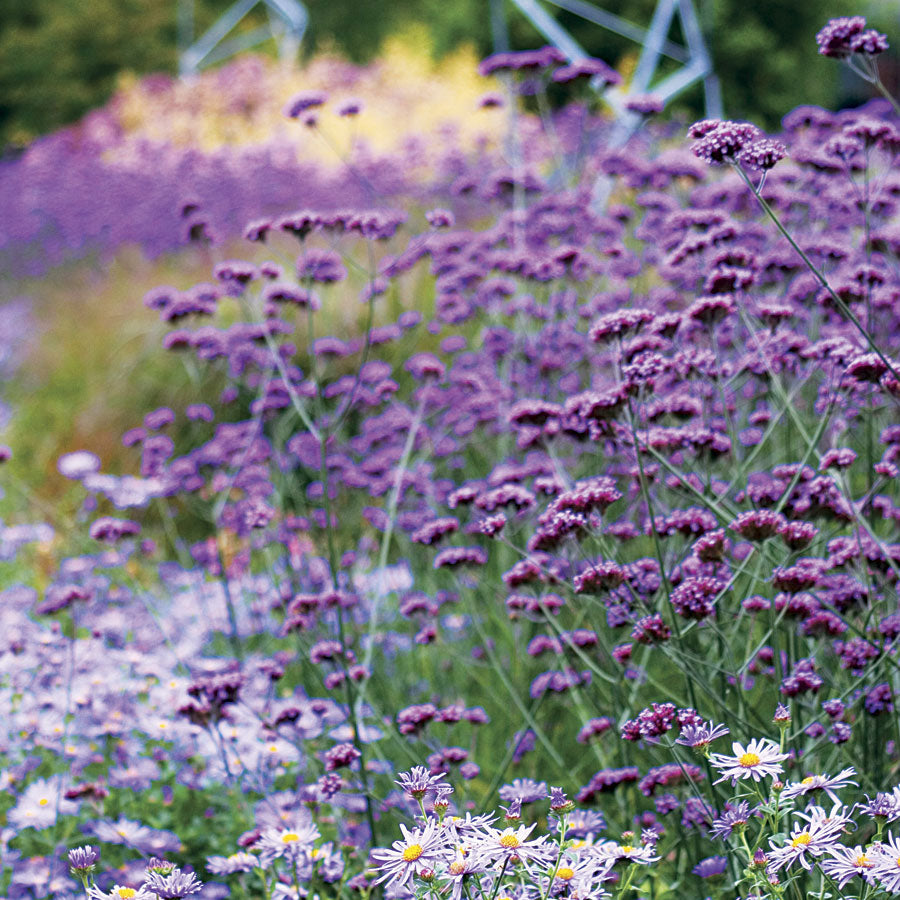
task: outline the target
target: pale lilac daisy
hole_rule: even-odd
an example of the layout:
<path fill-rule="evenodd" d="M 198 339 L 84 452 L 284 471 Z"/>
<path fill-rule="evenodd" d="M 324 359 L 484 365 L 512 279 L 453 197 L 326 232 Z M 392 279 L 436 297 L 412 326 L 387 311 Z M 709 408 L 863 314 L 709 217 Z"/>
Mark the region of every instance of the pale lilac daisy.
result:
<path fill-rule="evenodd" d="M 724 774 L 713 783 L 717 784 L 730 778 L 735 785 L 739 779 L 751 778 L 758 783 L 762 777 L 779 775 L 783 770 L 781 762 L 787 758 L 787 754 L 780 752 L 777 744 L 768 739 L 753 739 L 745 748 L 739 741 L 732 744 L 733 756 L 721 754 L 711 754 L 710 761 L 712 766 Z"/>
<path fill-rule="evenodd" d="M 275 859 L 285 856 L 295 863 L 299 857 L 311 847 L 321 836 L 317 827 L 310 822 L 293 829 L 269 828 L 265 830 L 255 845 L 260 851 L 260 865 L 267 868 Z"/>
<path fill-rule="evenodd" d="M 823 791 L 834 804 L 841 802 L 834 791 L 848 785 L 857 785 L 855 781 L 850 780 L 855 773 L 855 768 L 849 767 L 832 777 L 825 775 L 811 775 L 798 782 L 788 784 L 781 793 L 783 799 L 790 799 L 818 791 Z"/>
<path fill-rule="evenodd" d="M 661 858 L 655 852 L 655 847 L 648 844 L 622 844 L 611 840 L 602 842 L 594 851 L 601 860 L 624 861 L 632 863 L 647 865 L 656 862 Z"/>
<path fill-rule="evenodd" d="M 880 842 L 872 845 L 869 849 L 868 856 L 872 861 L 871 875 L 878 880 L 883 888 L 890 893 L 900 892 L 900 840 L 893 835 L 889 835 L 886 842 Z"/>
<path fill-rule="evenodd" d="M 729 729 L 723 725 L 714 725 L 710 723 L 695 724 L 689 723 L 683 726 L 675 743 L 690 747 L 696 750 L 703 751 L 712 741 L 729 733 Z"/>
<path fill-rule="evenodd" d="M 78 813 L 78 804 L 64 798 L 62 785 L 58 777 L 49 779 L 38 779 L 27 787 L 19 797 L 17 803 L 7 814 L 8 825 L 19 830 L 30 827 L 40 830 L 53 826 L 56 822 L 58 813 L 65 815 L 72 815 Z"/>
<path fill-rule="evenodd" d="M 434 821 L 430 819 L 424 827 L 411 830 L 400 824 L 403 839 L 393 842 L 391 849 L 377 848 L 371 851 L 370 857 L 378 863 L 377 869 L 382 873 L 373 884 L 386 883 L 405 885 L 415 875 L 432 868 L 447 857 L 448 851 Z"/>
<path fill-rule="evenodd" d="M 204 884 L 196 878 L 193 872 L 186 872 L 175 866 L 168 870 L 148 869 L 145 887 L 149 887 L 160 900 L 180 900 L 201 890 Z"/>
<path fill-rule="evenodd" d="M 829 857 L 819 861 L 820 868 L 842 888 L 857 875 L 867 882 L 871 881 L 871 872 L 875 864 L 872 856 L 859 845 L 852 848 L 843 846 L 835 846 L 827 849 Z"/>
<path fill-rule="evenodd" d="M 844 825 L 836 830 L 837 819 L 825 818 L 817 816 L 803 816 L 808 822 L 793 828 L 784 846 L 778 846 L 770 840 L 770 850 L 768 854 L 767 874 L 773 875 L 783 868 L 798 862 L 805 870 L 810 870 L 814 861 L 829 849 L 837 845 Z"/>
<path fill-rule="evenodd" d="M 496 829 L 488 826 L 480 839 L 472 838 L 472 845 L 475 850 L 499 862 L 519 860 L 528 869 L 530 864 L 547 865 L 552 861 L 555 853 L 554 847 L 548 843 L 546 834 L 529 841 L 529 836 L 536 826 L 536 823 L 529 826 L 521 825 L 517 828 Z"/>
<path fill-rule="evenodd" d="M 92 900 L 155 900 L 153 895 L 144 885 L 136 889 L 131 887 L 116 884 L 110 891 L 104 892 L 94 885 L 91 885 L 88 889 L 88 897 Z"/>
<path fill-rule="evenodd" d="M 228 856 L 211 856 L 207 858 L 207 871 L 214 875 L 225 875 L 248 872 L 260 865 L 258 858 L 254 855 L 246 852 L 239 852 Z"/>

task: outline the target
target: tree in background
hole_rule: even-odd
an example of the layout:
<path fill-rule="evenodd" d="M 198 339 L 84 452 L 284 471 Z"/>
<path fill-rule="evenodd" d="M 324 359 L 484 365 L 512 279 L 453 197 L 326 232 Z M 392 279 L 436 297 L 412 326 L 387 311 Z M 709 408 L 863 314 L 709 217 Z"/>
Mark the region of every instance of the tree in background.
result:
<path fill-rule="evenodd" d="M 177 72 L 176 0 L 0 0 L 0 147 L 21 144 L 40 134 L 71 122 L 110 98 L 121 70 Z M 897 23 L 890 20 L 889 5 L 837 0 L 698 0 L 699 12 L 722 85 L 725 108 L 729 116 L 750 119 L 771 129 L 789 109 L 803 101 L 833 106 L 839 99 L 838 67 L 818 66 L 813 35 L 832 16 L 862 12 L 873 14 L 873 25 L 894 34 Z M 492 51 L 486 0 L 306 0 L 311 22 L 304 52 L 326 48 L 340 51 L 356 62 L 374 58 L 386 37 L 411 23 L 424 23 L 432 34 L 435 53 L 442 54 L 465 42 L 473 43 L 482 55 Z M 627 71 L 637 58 L 638 46 L 559 10 L 556 15 L 588 51 Z M 650 19 L 656 0 L 602 0 L 602 7 L 644 26 Z M 534 47 L 544 41 L 509 5 L 510 36 L 514 48 Z M 232 0 L 194 0 L 196 31 L 199 35 Z M 677 105 L 690 115 L 702 113 L 702 96 L 698 88 L 680 98 Z M 243 24 L 249 28 L 257 24 L 252 16 Z"/>

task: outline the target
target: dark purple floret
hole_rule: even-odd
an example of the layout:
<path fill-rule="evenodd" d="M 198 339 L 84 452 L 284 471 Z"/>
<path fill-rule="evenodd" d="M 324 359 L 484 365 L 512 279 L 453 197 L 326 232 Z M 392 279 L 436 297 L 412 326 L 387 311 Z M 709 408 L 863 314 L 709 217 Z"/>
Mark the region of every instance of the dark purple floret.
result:
<path fill-rule="evenodd" d="M 876 716 L 886 712 L 893 712 L 894 706 L 892 698 L 892 691 L 890 685 L 886 683 L 882 683 L 877 685 L 867 692 L 865 696 L 864 705 L 865 710 L 869 715 Z"/>
<path fill-rule="evenodd" d="M 90 527 L 90 535 L 92 539 L 109 543 L 115 543 L 124 537 L 137 535 L 141 531 L 141 527 L 137 522 L 111 517 L 101 517 L 93 522 Z"/>
<path fill-rule="evenodd" d="M 715 602 L 719 595 L 726 589 L 727 585 L 718 579 L 709 577 L 692 577 L 686 579 L 673 590 L 670 598 L 675 611 L 684 618 L 700 620 L 713 616 L 715 609 Z"/>
<path fill-rule="evenodd" d="M 590 78 L 593 82 L 601 82 L 604 87 L 618 85 L 622 80 L 621 76 L 613 69 L 600 59 L 588 58 L 561 67 L 555 70 L 552 76 L 553 82 L 564 83 L 583 78 Z"/>
<path fill-rule="evenodd" d="M 630 111 L 642 115 L 647 116 L 659 113 L 664 109 L 664 101 L 658 95 L 652 94 L 635 94 L 625 100 L 625 108 Z"/>
<path fill-rule="evenodd" d="M 702 134 L 692 145 L 694 155 L 712 164 L 719 164 L 735 159 L 744 148 L 760 139 L 760 132 L 753 124 L 729 121 L 717 121 L 710 127 L 708 122 L 697 123 L 689 130 L 689 135 Z"/>
<path fill-rule="evenodd" d="M 658 612 L 637 620 L 631 634 L 631 638 L 638 643 L 650 645 L 662 643 L 670 639 L 671 631 Z"/>
<path fill-rule="evenodd" d="M 752 510 L 741 514 L 728 526 L 746 540 L 761 542 L 780 533 L 781 529 L 786 525 L 787 521 L 783 515 L 769 510 Z"/>
<path fill-rule="evenodd" d="M 778 162 L 787 156 L 787 148 L 781 142 L 769 139 L 756 140 L 738 153 L 738 162 L 750 168 L 762 171 L 772 170 Z"/>
<path fill-rule="evenodd" d="M 860 15 L 851 17 L 841 17 L 832 19 L 817 33 L 816 38 L 819 53 L 824 56 L 838 59 L 845 58 L 854 51 L 851 45 L 852 40 L 859 37 L 866 29 L 866 19 Z"/>
<path fill-rule="evenodd" d="M 850 38 L 849 43 L 850 48 L 853 53 L 858 53 L 870 56 L 875 56 L 885 52 L 889 49 L 889 45 L 886 35 L 873 29 L 868 29 Z"/>
<path fill-rule="evenodd" d="M 488 558 L 487 553 L 480 547 L 449 547 L 437 554 L 433 563 L 433 568 L 453 568 L 465 565 L 486 565 Z"/>
<path fill-rule="evenodd" d="M 702 860 L 697 865 L 693 867 L 692 872 L 699 877 L 704 879 L 718 876 L 724 874 L 727 867 L 727 858 L 723 856 L 712 856 Z"/>
<path fill-rule="evenodd" d="M 397 716 L 398 731 L 402 734 L 417 734 L 431 721 L 436 717 L 438 710 L 434 705 L 429 703 L 410 706 L 400 711 Z"/>
<path fill-rule="evenodd" d="M 298 118 L 304 113 L 311 109 L 321 106 L 327 101 L 327 95 L 321 92 L 313 91 L 299 93 L 292 98 L 284 109 L 284 115 L 289 118 Z"/>
<path fill-rule="evenodd" d="M 326 751 L 325 756 L 326 772 L 333 772 L 338 769 L 346 767 L 351 767 L 356 760 L 360 758 L 361 754 L 352 744 L 344 742 L 337 745 Z"/>
<path fill-rule="evenodd" d="M 700 768 L 694 765 L 670 763 L 657 767 L 651 768 L 639 782 L 638 787 L 643 794 L 649 797 L 653 795 L 658 787 L 666 787 L 683 783 L 695 783 L 706 777 Z"/>
<path fill-rule="evenodd" d="M 543 69 L 566 62 L 566 56 L 557 48 L 553 46 L 546 46 L 536 50 L 512 51 L 497 53 L 484 59 L 479 65 L 478 70 L 481 75 L 486 76 L 498 71 L 508 70 L 516 72 Z"/>
<path fill-rule="evenodd" d="M 453 517 L 443 517 L 427 523 L 412 534 L 411 541 L 427 545 L 431 545 L 438 542 L 442 539 L 457 531 L 459 527 L 459 521 Z"/>

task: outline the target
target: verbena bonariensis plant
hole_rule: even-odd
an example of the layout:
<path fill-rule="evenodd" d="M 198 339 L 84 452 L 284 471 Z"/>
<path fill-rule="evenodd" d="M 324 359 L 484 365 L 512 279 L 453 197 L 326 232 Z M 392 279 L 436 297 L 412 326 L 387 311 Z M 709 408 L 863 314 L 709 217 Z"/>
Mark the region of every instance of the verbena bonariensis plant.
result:
<path fill-rule="evenodd" d="M 778 142 L 745 123 L 706 121 L 692 126 L 693 151 L 594 148 L 587 167 L 569 165 L 586 145 L 564 113 L 555 121 L 543 174 L 531 169 L 516 140 L 501 171 L 461 166 L 452 191 L 412 235 L 415 209 L 300 210 L 249 225 L 250 259 L 219 261 L 209 284 L 154 290 L 146 303 L 174 327 L 164 342 L 195 373 L 198 396 L 150 413 L 124 439 L 140 453 L 140 477 L 104 475 L 89 456 L 65 460 L 96 503 L 90 536 L 112 549 L 68 561 L 32 611 L 52 629 L 26 617 L 34 596 L 16 591 L 5 612 L 27 640 L 6 637 L 5 676 L 17 739 L 8 770 L 15 795 L 5 836 L 18 853 L 8 892 L 66 895 L 59 854 L 79 825 L 121 868 L 104 876 L 122 900 L 156 892 L 135 854 L 164 854 L 234 880 L 241 896 L 370 893 L 492 900 L 699 892 L 712 896 L 856 895 L 898 892 L 898 801 L 897 611 L 900 293 L 896 116 L 882 100 L 841 114 L 805 107 L 788 115 Z M 561 66 L 552 50 L 489 60 L 517 91 L 540 92 Z M 829 22 L 819 45 L 867 66 L 883 43 L 855 19 Z M 141 557 L 160 553 L 138 536 L 157 521 L 180 562 L 159 564 L 162 591 L 147 585 Z M 591 185 L 598 172 L 616 180 L 612 206 L 594 210 Z M 712 742 L 730 733 L 732 753 L 710 752 Z M 507 805 L 501 821 L 486 815 L 498 799 Z M 399 818 L 403 838 L 384 849 Z"/>

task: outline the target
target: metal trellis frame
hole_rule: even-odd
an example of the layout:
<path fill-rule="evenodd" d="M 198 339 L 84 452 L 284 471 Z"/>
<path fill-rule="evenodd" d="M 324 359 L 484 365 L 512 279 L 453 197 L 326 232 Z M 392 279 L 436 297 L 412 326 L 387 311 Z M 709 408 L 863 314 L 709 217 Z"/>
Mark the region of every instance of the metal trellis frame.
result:
<path fill-rule="evenodd" d="M 649 93 L 659 96 L 664 104 L 683 91 L 699 81 L 703 82 L 707 117 L 722 118 L 722 106 L 720 89 L 692 0 L 659 0 L 647 30 L 584 0 L 509 0 L 543 36 L 574 62 L 589 55 L 543 5 L 549 4 L 641 44 L 640 57 L 627 91 L 619 88 L 608 91 L 606 96 L 617 115 L 622 135 L 630 134 L 640 122 L 640 116 L 627 110 L 625 104 L 630 96 Z M 491 0 L 491 23 L 496 50 L 508 49 L 504 0 Z M 681 64 L 678 70 L 654 83 L 654 78 L 663 55 Z M 679 45 L 669 39 L 669 32 L 677 14 L 686 46 Z"/>
<path fill-rule="evenodd" d="M 180 70 L 182 75 L 196 74 L 200 69 L 261 43 L 271 38 L 277 42 L 282 59 L 295 59 L 309 22 L 308 10 L 302 0 L 237 0 L 198 40 L 193 38 L 193 0 L 180 0 L 178 10 L 179 41 L 182 47 L 180 58 Z M 266 8 L 268 22 L 243 34 L 228 36 L 252 10 L 260 5 Z"/>

